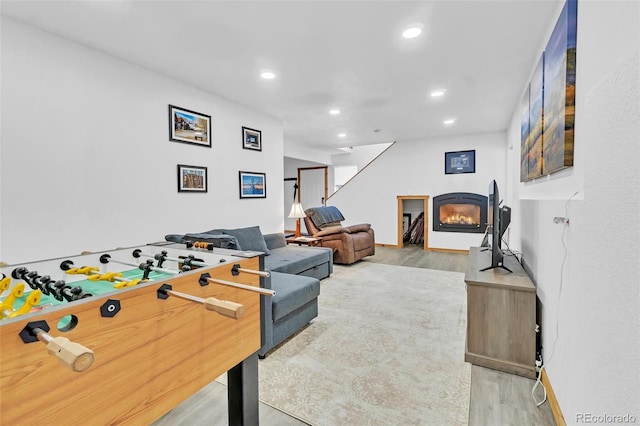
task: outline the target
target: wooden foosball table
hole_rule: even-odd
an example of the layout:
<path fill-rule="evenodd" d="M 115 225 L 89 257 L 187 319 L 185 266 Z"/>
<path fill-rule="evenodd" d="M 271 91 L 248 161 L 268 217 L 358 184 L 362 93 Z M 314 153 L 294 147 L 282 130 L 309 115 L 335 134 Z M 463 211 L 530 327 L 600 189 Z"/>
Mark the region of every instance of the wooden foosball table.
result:
<path fill-rule="evenodd" d="M 227 371 L 228 378 L 229 424 L 258 424 L 258 364 L 256 352 L 260 347 L 260 298 L 269 296 L 271 291 L 260 288 L 260 278 L 266 276 L 259 253 L 222 250 L 222 254 L 200 249 L 190 249 L 159 245 L 135 247 L 1 267 L 0 326 L 0 424 L 149 424 Z"/>

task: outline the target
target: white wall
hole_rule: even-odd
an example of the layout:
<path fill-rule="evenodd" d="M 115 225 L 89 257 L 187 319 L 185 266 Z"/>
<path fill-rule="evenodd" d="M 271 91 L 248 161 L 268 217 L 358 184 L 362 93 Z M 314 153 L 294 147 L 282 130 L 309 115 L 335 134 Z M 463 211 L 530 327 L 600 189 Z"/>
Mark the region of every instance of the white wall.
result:
<path fill-rule="evenodd" d="M 165 234 L 201 231 L 218 227 L 260 226 L 264 232 L 282 231 L 283 225 L 283 127 L 280 121 L 129 63 L 6 18 L 2 16 L 2 40 L 1 219 L 2 239 L 0 245 L 1 260 L 11 263 L 162 240 Z M 212 149 L 168 141 L 168 104 L 212 115 Z M 177 164 L 208 166 L 209 193 L 197 194 L 177 192 Z M 239 199 L 238 174 L 240 170 L 266 173 L 267 199 Z M 262 129 L 262 152 L 242 150 L 241 126 Z"/>
<path fill-rule="evenodd" d="M 576 424 L 580 413 L 619 415 L 632 414 L 640 421 L 640 294 L 638 283 L 638 264 L 640 260 L 640 176 L 638 162 L 640 155 L 640 6 L 638 2 L 580 1 L 578 5 L 575 140 L 575 164 L 573 168 L 526 184 L 519 183 L 519 111 L 515 111 L 509 130 L 508 173 L 509 190 L 519 202 L 520 213 L 513 221 L 522 223 L 516 243 L 520 245 L 525 263 L 537 285 L 537 293 L 542 305 L 543 352 L 549 377 L 567 423 Z M 548 33 L 531 59 L 532 69 L 548 38 Z M 553 224 L 555 215 L 570 218 L 570 225 Z"/>
<path fill-rule="evenodd" d="M 350 153 L 338 153 L 331 156 L 331 163 L 333 166 L 354 165 L 358 166 L 358 170 L 362 169 L 392 144 L 390 143 L 381 143 L 379 144 L 373 144 L 357 146 L 354 146 Z"/>
<path fill-rule="evenodd" d="M 429 210 L 429 247 L 468 250 L 470 246 L 479 246 L 482 240 L 482 234 L 439 232 L 432 232 L 432 208 L 431 199 L 435 196 L 450 192 L 468 192 L 486 195 L 490 181 L 496 179 L 500 187 L 505 186 L 506 132 L 461 136 L 426 140 L 398 142 L 392 146 L 339 191 L 328 200 L 327 204 L 337 206 L 346 218 L 345 224 L 371 223 L 376 235 L 376 243 L 381 244 L 396 245 L 398 240 L 397 231 L 398 216 L 397 205 L 397 195 L 430 195 Z M 444 175 L 444 152 L 465 150 L 476 149 L 476 174 Z M 507 206 L 510 200 L 504 197 Z"/>

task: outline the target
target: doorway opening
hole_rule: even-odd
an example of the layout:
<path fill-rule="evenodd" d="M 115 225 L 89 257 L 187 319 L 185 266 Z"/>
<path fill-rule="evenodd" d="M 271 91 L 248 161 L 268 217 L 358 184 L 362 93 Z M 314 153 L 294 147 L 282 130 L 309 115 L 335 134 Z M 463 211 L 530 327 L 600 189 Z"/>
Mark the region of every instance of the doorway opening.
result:
<path fill-rule="evenodd" d="M 423 250 L 428 251 L 428 208 L 429 196 L 423 195 L 406 195 L 404 196 L 397 196 L 398 210 L 397 218 L 398 248 L 404 247 L 404 241 L 403 237 L 407 226 L 406 223 L 407 217 L 405 214 L 405 201 L 412 200 L 416 200 L 421 201 L 422 214 L 420 227 L 417 231 L 422 233 L 423 241 Z M 417 220 L 419 215 L 412 212 L 411 215 L 413 220 Z M 408 226 L 412 226 L 410 222 Z"/>

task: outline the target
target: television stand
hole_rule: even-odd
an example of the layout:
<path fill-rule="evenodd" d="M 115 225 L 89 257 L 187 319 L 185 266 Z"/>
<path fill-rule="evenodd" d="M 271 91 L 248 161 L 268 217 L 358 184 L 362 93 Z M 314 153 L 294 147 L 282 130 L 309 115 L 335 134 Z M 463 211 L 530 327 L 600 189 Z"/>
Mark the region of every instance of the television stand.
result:
<path fill-rule="evenodd" d="M 478 270 L 481 272 L 497 268 L 501 268 L 506 270 L 510 273 L 513 273 L 513 271 L 507 267 L 506 266 L 505 267 L 503 262 L 501 262 L 501 263 L 495 266 L 491 266 Z"/>
<path fill-rule="evenodd" d="M 477 365 L 535 379 L 536 375 L 535 365 L 536 349 L 536 287 L 514 256 L 508 256 L 503 259 L 514 273 L 509 274 L 478 270 L 480 266 L 491 261 L 491 253 L 478 247 L 471 247 L 465 277 L 467 292 L 467 328 L 465 354 L 465 361 Z"/>

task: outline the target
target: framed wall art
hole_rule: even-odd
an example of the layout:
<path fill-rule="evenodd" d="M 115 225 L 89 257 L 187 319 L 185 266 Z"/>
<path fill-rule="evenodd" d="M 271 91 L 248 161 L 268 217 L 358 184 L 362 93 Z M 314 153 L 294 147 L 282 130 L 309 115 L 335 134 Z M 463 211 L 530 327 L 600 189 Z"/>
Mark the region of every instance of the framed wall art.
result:
<path fill-rule="evenodd" d="M 262 150 L 261 137 L 261 130 L 252 129 L 247 127 L 242 127 L 243 149 L 246 149 L 260 151 Z"/>
<path fill-rule="evenodd" d="M 543 106 L 545 93 L 544 92 L 544 70 L 545 54 L 543 52 L 536 66 L 530 82 L 529 103 L 529 134 L 525 146 L 527 161 L 527 179 L 529 180 L 541 177 L 543 172 L 543 160 L 542 156 L 545 139 L 543 131 L 544 110 Z"/>
<path fill-rule="evenodd" d="M 266 198 L 266 173 L 259 173 L 243 171 L 239 171 L 239 184 L 240 198 Z"/>
<path fill-rule="evenodd" d="M 525 182 L 529 180 L 528 173 L 529 173 L 528 169 L 529 161 L 528 161 L 530 137 L 529 107 L 530 103 L 529 94 L 530 84 L 528 84 L 520 104 L 521 119 L 520 126 L 521 143 L 520 160 L 520 182 Z"/>
<path fill-rule="evenodd" d="M 445 152 L 445 174 L 474 173 L 475 173 L 475 150 L 467 150 L 469 151 Z"/>
<path fill-rule="evenodd" d="M 211 147 L 211 117 L 207 115 L 175 106 L 169 104 L 169 137 L 170 141 L 192 144 L 207 147 Z"/>
<path fill-rule="evenodd" d="M 206 193 L 208 191 L 207 176 L 207 167 L 186 165 L 178 164 L 177 168 L 178 186 L 178 192 L 202 192 Z"/>
<path fill-rule="evenodd" d="M 574 154 L 574 133 L 576 80 L 577 0 L 568 0 L 565 4 L 563 9 L 545 49 L 544 74 L 544 106 L 543 147 L 542 154 L 543 158 L 542 173 L 546 175 L 573 166 Z"/>

